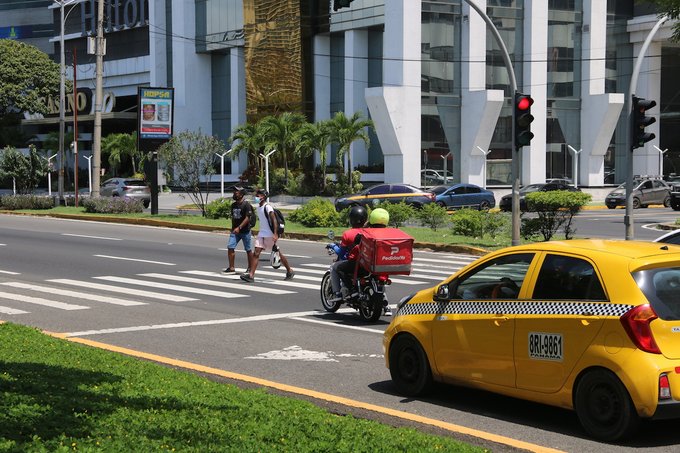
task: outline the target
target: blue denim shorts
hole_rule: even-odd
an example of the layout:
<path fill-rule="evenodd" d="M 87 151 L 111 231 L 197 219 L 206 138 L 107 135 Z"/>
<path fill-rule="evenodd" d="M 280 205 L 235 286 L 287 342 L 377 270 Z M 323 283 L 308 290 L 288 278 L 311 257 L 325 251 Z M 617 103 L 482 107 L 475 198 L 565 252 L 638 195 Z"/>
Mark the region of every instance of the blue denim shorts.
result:
<path fill-rule="evenodd" d="M 241 241 L 243 242 L 244 248 L 247 251 L 253 251 L 253 244 L 251 232 L 250 231 L 246 233 L 231 233 L 229 237 L 228 244 L 227 248 L 232 250 L 236 248 L 237 244 Z"/>

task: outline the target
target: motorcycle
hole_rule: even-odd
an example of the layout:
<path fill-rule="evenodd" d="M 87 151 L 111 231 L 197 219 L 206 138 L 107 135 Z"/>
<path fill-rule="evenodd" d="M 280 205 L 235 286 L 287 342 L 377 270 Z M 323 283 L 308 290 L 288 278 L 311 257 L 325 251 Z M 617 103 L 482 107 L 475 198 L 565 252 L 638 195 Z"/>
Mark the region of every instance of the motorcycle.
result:
<path fill-rule="evenodd" d="M 369 322 L 376 322 L 387 307 L 387 300 L 384 288 L 392 283 L 388 275 L 372 273 L 360 266 L 358 260 L 352 277 L 353 287 L 350 292 L 341 278 L 341 285 L 343 297 L 336 297 L 332 288 L 330 270 L 326 271 L 322 279 L 320 292 L 322 305 L 327 312 L 335 312 L 344 304 L 359 311 L 361 318 Z M 330 243 L 325 246 L 329 255 L 335 255 L 333 262 L 339 261 L 342 250 L 338 243 Z"/>

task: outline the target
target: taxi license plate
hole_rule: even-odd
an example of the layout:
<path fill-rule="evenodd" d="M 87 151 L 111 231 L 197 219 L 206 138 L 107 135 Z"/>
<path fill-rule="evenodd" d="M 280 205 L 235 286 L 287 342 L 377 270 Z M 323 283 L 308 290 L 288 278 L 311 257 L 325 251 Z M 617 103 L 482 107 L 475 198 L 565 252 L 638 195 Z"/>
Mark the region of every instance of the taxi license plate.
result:
<path fill-rule="evenodd" d="M 564 348 L 562 334 L 551 333 L 531 332 L 530 331 L 528 340 L 529 342 L 529 357 L 535 359 L 543 360 L 562 361 Z"/>

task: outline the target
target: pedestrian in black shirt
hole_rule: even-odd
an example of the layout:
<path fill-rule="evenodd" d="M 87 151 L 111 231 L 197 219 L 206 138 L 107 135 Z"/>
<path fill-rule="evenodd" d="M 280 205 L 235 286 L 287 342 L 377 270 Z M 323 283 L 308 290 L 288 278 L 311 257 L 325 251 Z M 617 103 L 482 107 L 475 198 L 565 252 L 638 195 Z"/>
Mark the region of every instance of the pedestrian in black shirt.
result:
<path fill-rule="evenodd" d="M 228 248 L 228 259 L 229 263 L 228 268 L 222 270 L 223 273 L 235 273 L 235 249 L 240 240 L 243 242 L 244 248 L 247 254 L 247 263 L 251 262 L 253 246 L 251 232 L 251 219 L 255 219 L 253 209 L 251 205 L 245 198 L 246 190 L 242 187 L 234 187 L 233 200 L 231 207 L 232 226 L 227 248 Z"/>

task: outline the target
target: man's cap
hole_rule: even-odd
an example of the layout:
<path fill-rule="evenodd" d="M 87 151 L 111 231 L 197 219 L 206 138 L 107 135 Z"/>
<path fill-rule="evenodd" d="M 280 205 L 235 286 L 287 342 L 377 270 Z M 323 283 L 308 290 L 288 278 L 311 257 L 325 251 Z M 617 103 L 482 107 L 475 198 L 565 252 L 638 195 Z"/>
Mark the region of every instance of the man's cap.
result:
<path fill-rule="evenodd" d="M 244 187 L 238 186 L 234 186 L 233 189 L 234 192 L 240 192 L 238 193 L 244 194 L 246 193 L 246 189 Z"/>
<path fill-rule="evenodd" d="M 268 191 L 266 189 L 258 188 L 256 191 L 256 195 L 264 195 L 267 199 L 268 197 Z"/>

